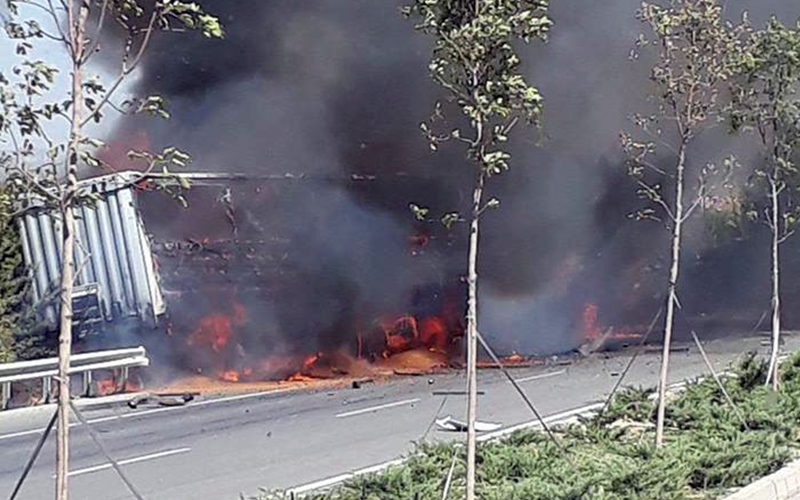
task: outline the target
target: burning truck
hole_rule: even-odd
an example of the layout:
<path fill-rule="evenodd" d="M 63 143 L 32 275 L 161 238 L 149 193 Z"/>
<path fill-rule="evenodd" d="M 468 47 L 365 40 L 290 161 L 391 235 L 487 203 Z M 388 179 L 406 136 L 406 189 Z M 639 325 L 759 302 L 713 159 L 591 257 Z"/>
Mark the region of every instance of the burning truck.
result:
<path fill-rule="evenodd" d="M 231 174 L 185 174 L 180 177 L 143 177 L 137 172 L 126 172 L 81 181 L 81 194 L 91 200 L 75 209 L 77 223 L 75 257 L 76 281 L 73 303 L 78 346 L 90 347 L 146 343 L 156 358 L 156 366 L 173 375 L 190 372 L 231 382 L 320 378 L 412 368 L 429 369 L 459 362 L 463 332 L 463 284 L 456 256 L 462 251 L 459 234 L 438 224 L 418 222 L 412 228 L 376 222 L 371 214 L 351 202 L 353 193 L 380 180 L 356 175 L 345 178 L 278 176 L 255 177 Z M 30 207 L 19 220 L 25 259 L 31 271 L 37 315 L 52 331 L 57 327 L 57 303 L 54 299 L 60 272 L 60 217 L 43 207 Z M 384 252 L 385 240 L 401 240 L 381 265 L 363 257 L 365 252 Z M 188 185 L 180 194 L 184 207 L 161 191 Z M 319 196 L 329 198 L 322 203 L 304 201 Z M 411 182 L 397 177 L 395 185 Z"/>
<path fill-rule="evenodd" d="M 464 328 L 466 229 L 460 222 L 446 228 L 437 221 L 417 221 L 408 209 L 408 200 L 437 198 L 429 179 L 404 174 L 316 176 L 195 173 L 170 176 L 126 172 L 83 180 L 79 189 L 90 201 L 76 208 L 76 283 L 73 301 L 79 350 L 145 344 L 155 361 L 147 373 L 166 382 L 189 375 L 231 383 L 312 379 L 428 371 L 437 368 L 461 365 Z M 617 267 L 602 259 L 625 252 L 598 252 L 597 262 L 569 253 L 557 267 L 547 295 L 492 296 L 491 279 L 485 287 L 484 331 L 509 363 L 542 361 L 528 356 L 621 347 L 637 343 L 646 329 L 651 308 L 642 306 L 649 296 L 638 284 L 661 283 L 646 277 L 647 265 L 625 267 L 630 271 L 616 277 L 622 284 L 610 288 L 604 269 Z M 59 218 L 43 207 L 31 207 L 19 220 L 25 259 L 31 271 L 35 301 L 41 321 L 55 332 L 58 310 L 54 299 L 60 272 Z M 630 289 L 639 293 L 610 293 Z"/>

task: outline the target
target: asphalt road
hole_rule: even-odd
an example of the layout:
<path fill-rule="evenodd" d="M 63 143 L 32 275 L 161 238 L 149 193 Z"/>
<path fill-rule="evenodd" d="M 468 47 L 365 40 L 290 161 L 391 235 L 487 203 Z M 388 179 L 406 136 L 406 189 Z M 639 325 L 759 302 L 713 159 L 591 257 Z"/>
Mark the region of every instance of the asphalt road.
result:
<path fill-rule="evenodd" d="M 268 393 L 195 401 L 183 407 L 131 409 L 124 407 L 84 412 L 114 457 L 123 463 L 126 472 L 148 500 L 236 500 L 240 493 L 255 494 L 261 488 L 276 489 L 323 483 L 328 479 L 394 459 L 412 451 L 415 442 L 420 442 L 437 413 L 463 419 L 466 410 L 464 396 L 436 396 L 433 391 L 461 391 L 464 386 L 463 374 L 452 373 L 430 377 L 406 377 L 383 383 L 335 391 Z M 552 415 L 579 408 L 603 399 L 628 360 L 624 355 L 589 358 L 573 365 L 514 369 L 513 373 L 542 415 Z M 86 430 L 76 425 L 71 434 L 71 498 L 75 500 L 112 500 L 133 498 L 93 444 Z M 7 498 L 50 414 L 48 408 L 7 412 L 0 415 L 0 498 Z M 510 427 L 535 418 L 498 370 L 482 370 L 480 376 L 479 419 Z M 18 499 L 40 500 L 53 495 L 54 446 L 50 438 Z M 766 351 L 757 338 L 711 341 L 705 345 L 715 365 L 722 369 L 733 358 L 748 350 Z M 695 348 L 673 354 L 671 376 L 673 382 L 695 377 L 707 371 Z M 652 353 L 640 357 L 626 380 L 626 385 L 655 385 L 659 355 Z M 460 435 L 432 429 L 426 439 L 462 439 Z M 788 337 L 787 349 L 800 348 L 800 338 Z"/>

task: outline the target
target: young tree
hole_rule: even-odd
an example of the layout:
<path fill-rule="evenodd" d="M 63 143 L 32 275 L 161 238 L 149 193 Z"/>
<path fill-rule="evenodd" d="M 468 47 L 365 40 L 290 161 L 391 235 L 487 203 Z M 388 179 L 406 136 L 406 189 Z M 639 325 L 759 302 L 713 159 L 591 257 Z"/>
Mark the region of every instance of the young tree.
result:
<path fill-rule="evenodd" d="M 430 125 L 423 123 L 421 127 L 429 139 L 432 150 L 436 150 L 441 142 L 452 139 L 465 144 L 474 182 L 469 237 L 467 331 L 468 420 L 467 455 L 467 500 L 474 500 L 475 474 L 475 424 L 477 396 L 476 373 L 478 322 L 478 251 L 480 218 L 486 209 L 498 206 L 496 198 L 484 203 L 484 187 L 487 179 L 508 170 L 511 156 L 505 145 L 509 134 L 519 121 L 529 124 L 536 124 L 542 111 L 542 98 L 537 90 L 528 83 L 520 70 L 520 60 L 515 47 L 516 41 L 544 40 L 552 23 L 547 16 L 547 0 L 416 0 L 403 11 L 417 21 L 416 29 L 434 38 L 433 54 L 429 67 L 431 77 L 445 92 L 446 109 L 458 110 L 446 133 L 436 132 L 433 127 L 446 120 L 439 102 Z M 450 213 L 443 216 L 442 223 L 449 224 L 460 216 Z"/>
<path fill-rule="evenodd" d="M 100 122 L 108 109 L 166 115 L 161 98 L 154 96 L 121 102 L 117 95 L 120 88 L 140 63 L 156 31 L 199 30 L 205 37 L 222 37 L 222 30 L 217 18 L 207 14 L 195 3 L 172 0 L 159 0 L 145 4 L 132 0 L 6 0 L 10 15 L 5 24 L 7 36 L 17 41 L 16 53 L 23 59 L 10 72 L 0 74 L 0 105 L 3 109 L 0 125 L 0 138 L 4 143 L 1 160 L 6 168 L 7 182 L 24 195 L 19 200 L 23 205 L 37 202 L 58 210 L 61 231 L 61 272 L 59 290 L 59 343 L 56 500 L 67 500 L 69 393 L 69 361 L 72 345 L 72 293 L 76 264 L 74 260 L 74 206 L 83 201 L 78 189 L 78 171 L 80 167 L 100 165 L 94 153 L 103 143 L 88 136 L 86 130 L 88 125 Z M 114 40 L 120 32 L 121 58 L 117 75 L 104 85 L 102 77 L 90 73 L 90 60 L 104 48 L 103 42 Z M 69 68 L 69 88 L 66 98 L 59 96 L 53 86 L 59 67 L 34 57 L 33 48 L 47 45 L 63 54 Z M 179 164 L 185 160 L 185 155 L 179 154 L 171 157 Z M 38 20 L 43 16 L 49 20 L 50 29 Z M 21 15 L 34 13 L 38 16 L 22 19 Z M 115 35 L 108 34 L 112 22 L 116 31 Z"/>
<path fill-rule="evenodd" d="M 796 94 L 800 80 L 800 27 L 788 28 L 773 18 L 764 30 L 753 31 L 740 54 L 737 67 L 738 75 L 732 82 L 731 124 L 735 130 L 746 129 L 755 130 L 763 148 L 763 163 L 755 169 L 754 182 L 765 187 L 766 203 L 754 202 L 754 216 L 762 215 L 771 232 L 772 331 L 772 344 L 767 383 L 777 390 L 779 381 L 778 364 L 781 327 L 780 262 L 780 247 L 794 232 L 800 213 L 797 196 L 800 185 L 800 175 L 794 158 L 800 141 L 800 97 Z"/>
<path fill-rule="evenodd" d="M 722 19 L 722 8 L 717 0 L 673 0 L 666 6 L 645 2 L 637 16 L 652 31 L 652 40 L 642 34 L 636 47 L 655 59 L 649 77 L 655 88 L 651 94 L 655 107 L 654 113 L 646 115 L 636 115 L 633 120 L 644 138 L 641 142 L 626 133 L 622 135 L 623 148 L 628 157 L 629 172 L 637 182 L 640 195 L 651 204 L 636 215 L 640 218 L 662 221 L 671 232 L 671 245 L 662 358 L 659 381 L 656 439 L 656 446 L 663 445 L 666 389 L 675 308 L 678 304 L 676 294 L 679 277 L 683 225 L 702 201 L 709 168 L 687 163 L 690 144 L 706 129 L 718 123 L 721 115 L 720 90 L 732 71 L 731 54 L 737 43 L 736 30 Z M 687 188 L 687 168 L 698 170 L 698 184 Z M 665 193 L 664 183 L 671 184 L 672 193 Z"/>

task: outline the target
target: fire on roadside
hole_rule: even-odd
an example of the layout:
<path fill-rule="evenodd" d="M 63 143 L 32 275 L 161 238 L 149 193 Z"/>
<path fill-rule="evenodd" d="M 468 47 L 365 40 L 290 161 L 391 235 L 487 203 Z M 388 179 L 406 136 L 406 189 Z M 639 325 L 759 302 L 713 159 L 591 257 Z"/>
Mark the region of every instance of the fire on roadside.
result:
<path fill-rule="evenodd" d="M 370 373 L 388 369 L 400 371 L 403 357 L 398 355 L 412 351 L 428 352 L 439 361 L 431 362 L 438 367 L 444 363 L 438 359 L 458 355 L 458 342 L 464 333 L 458 322 L 441 315 L 416 316 L 411 314 L 386 315 L 375 320 L 371 329 L 353 331 L 352 349 L 292 354 L 274 354 L 263 356 L 251 356 L 242 345 L 241 330 L 247 316 L 244 306 L 234 301 L 230 307 L 223 307 L 200 318 L 195 327 L 184 339 L 186 349 L 201 351 L 204 359 L 212 359 L 217 368 L 211 370 L 219 380 L 230 383 L 283 380 L 293 382 L 306 382 L 348 375 Z M 206 367 L 198 370 L 205 374 L 210 370 Z M 398 358 L 389 363 L 390 358 Z"/>
<path fill-rule="evenodd" d="M 96 374 L 92 391 L 95 396 L 105 396 L 122 393 L 130 393 L 142 390 L 142 384 L 140 379 L 130 372 L 127 378 L 123 378 L 121 372 L 117 370 L 113 370 L 100 377 Z"/>
<path fill-rule="evenodd" d="M 642 336 L 640 327 L 635 328 L 627 326 L 620 327 L 603 325 L 600 321 L 599 316 L 600 309 L 596 302 L 587 302 L 584 306 L 582 318 L 583 334 L 584 343 L 593 343 L 602 341 L 605 335 L 605 340 L 628 341 L 640 339 Z"/>

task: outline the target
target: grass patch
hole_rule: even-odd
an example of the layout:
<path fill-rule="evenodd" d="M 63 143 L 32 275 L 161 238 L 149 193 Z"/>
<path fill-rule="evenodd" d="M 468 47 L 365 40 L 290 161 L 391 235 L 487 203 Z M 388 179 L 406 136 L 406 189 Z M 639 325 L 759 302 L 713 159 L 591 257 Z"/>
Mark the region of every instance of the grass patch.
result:
<path fill-rule="evenodd" d="M 744 417 L 744 421 L 727 405 L 720 389 L 710 377 L 691 383 L 668 404 L 664 449 L 658 450 L 654 445 L 655 408 L 651 389 L 628 388 L 617 395 L 603 415 L 584 419 L 580 423 L 558 427 L 555 432 L 567 453 L 563 454 L 542 432 L 532 430 L 520 431 L 502 440 L 478 445 L 477 495 L 483 500 L 671 500 L 717 498 L 731 488 L 745 485 L 780 468 L 795 456 L 800 439 L 800 352 L 782 364 L 782 390 L 775 394 L 764 387 L 766 368 L 764 361 L 753 354 L 744 357 L 731 368 L 733 375 L 724 379 L 726 389 Z M 449 443 L 423 444 L 407 462 L 380 473 L 356 478 L 328 492 L 308 495 L 308 500 L 439 500 L 454 453 L 458 455 L 450 500 L 464 497 L 464 459 L 462 450 Z M 263 499 L 281 497 L 271 493 L 256 498 Z"/>

